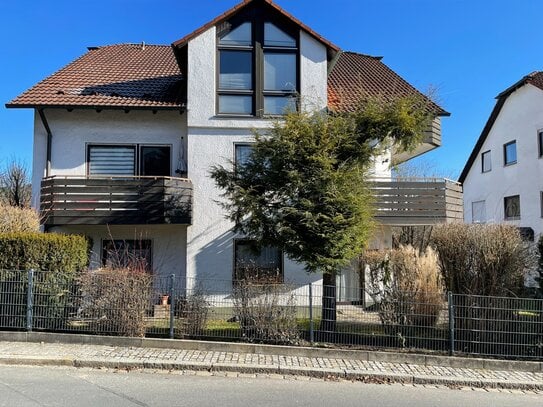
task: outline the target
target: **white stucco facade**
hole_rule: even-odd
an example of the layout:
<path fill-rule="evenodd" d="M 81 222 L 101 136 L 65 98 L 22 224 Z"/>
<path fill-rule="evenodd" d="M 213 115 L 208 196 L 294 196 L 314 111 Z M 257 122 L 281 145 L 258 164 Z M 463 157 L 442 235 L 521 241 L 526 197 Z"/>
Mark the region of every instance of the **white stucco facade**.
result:
<path fill-rule="evenodd" d="M 464 220 L 468 223 L 478 222 L 491 223 L 508 223 L 521 227 L 529 227 L 533 229 L 536 237 L 543 233 L 542 204 L 543 178 L 543 158 L 539 157 L 538 133 L 543 129 L 543 90 L 527 83 L 509 95 L 503 105 L 464 181 Z M 520 219 L 506 220 L 504 210 L 504 197 L 520 196 Z M 504 145 L 516 140 L 517 159 L 515 164 L 504 165 Z M 483 172 L 482 161 L 482 153 L 490 152 L 491 167 L 490 171 Z"/>
<path fill-rule="evenodd" d="M 51 154 L 51 169 L 50 176 L 85 176 L 87 172 L 87 148 L 89 144 L 139 145 L 166 145 L 171 147 L 171 168 L 173 177 L 186 148 L 187 137 L 186 124 L 186 117 L 178 112 L 131 111 L 127 113 L 117 110 L 106 110 L 99 112 L 92 110 L 74 110 L 70 112 L 64 109 L 45 109 L 45 115 L 52 133 Z M 187 225 L 115 225 L 71 226 L 68 225 L 51 229 L 61 233 L 74 233 L 88 236 L 92 241 L 90 268 L 101 267 L 103 240 L 150 240 L 152 249 L 152 269 L 156 274 L 166 276 L 172 274 L 180 276 L 185 275 Z M 46 174 L 46 133 L 41 121 L 38 117 L 35 121 L 33 171 L 32 182 L 33 194 L 32 203 L 37 207 L 40 201 L 39 197 L 41 180 Z"/>
<path fill-rule="evenodd" d="M 188 92 L 187 96 L 188 166 L 188 175 L 193 184 L 193 221 L 187 232 L 187 277 L 212 279 L 217 282 L 215 290 L 230 292 L 234 261 L 234 240 L 241 236 L 235 236 L 232 231 L 233 226 L 225 217 L 225 212 L 219 204 L 222 194 L 208 174 L 213 166 L 230 166 L 234 157 L 236 144 L 246 144 L 254 141 L 253 132 L 269 128 L 273 123 L 272 119 L 222 117 L 216 114 L 216 31 L 214 26 L 188 42 L 188 67 L 187 72 Z M 300 90 L 303 109 L 322 111 L 327 105 L 327 51 L 324 45 L 302 31 L 300 37 Z M 310 276 L 303 270 L 303 266 L 284 257 L 283 262 L 284 280 L 296 287 L 301 287 L 309 282 L 316 282 L 321 280 L 320 276 Z"/>

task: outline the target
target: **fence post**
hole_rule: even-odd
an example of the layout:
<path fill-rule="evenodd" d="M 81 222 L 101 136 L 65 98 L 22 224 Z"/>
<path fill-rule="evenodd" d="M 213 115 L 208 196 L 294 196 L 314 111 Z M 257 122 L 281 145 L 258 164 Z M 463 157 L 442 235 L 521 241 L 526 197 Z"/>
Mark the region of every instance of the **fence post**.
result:
<path fill-rule="evenodd" d="M 454 332 L 455 334 L 454 319 L 454 310 L 453 295 L 451 291 L 449 291 L 447 295 L 448 299 L 448 303 L 449 335 L 449 356 L 452 356 L 454 353 L 454 345 L 455 339 Z"/>
<path fill-rule="evenodd" d="M 174 313 L 175 309 L 175 299 L 174 295 L 175 279 L 175 274 L 171 274 L 170 279 L 170 288 L 169 292 L 170 300 L 170 312 L 169 333 L 169 338 L 172 339 L 174 338 L 174 329 L 175 321 L 174 317 L 175 317 Z"/>
<path fill-rule="evenodd" d="M 26 330 L 30 332 L 32 331 L 33 321 L 33 290 L 34 270 L 30 269 L 27 273 L 28 281 L 27 296 L 26 319 Z"/>
<path fill-rule="evenodd" d="M 314 330 L 313 311 L 313 296 L 312 283 L 309 283 L 309 329 L 310 343 L 314 343 Z"/>

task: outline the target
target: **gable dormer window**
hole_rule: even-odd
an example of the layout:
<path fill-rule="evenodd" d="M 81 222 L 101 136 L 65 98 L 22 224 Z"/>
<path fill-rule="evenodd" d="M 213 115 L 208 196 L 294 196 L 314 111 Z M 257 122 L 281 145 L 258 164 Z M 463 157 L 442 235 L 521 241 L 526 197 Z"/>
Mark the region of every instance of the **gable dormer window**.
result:
<path fill-rule="evenodd" d="M 225 23 L 222 29 L 218 29 L 218 80 L 217 113 L 221 115 L 272 116 L 279 115 L 296 108 L 295 97 L 298 91 L 299 73 L 298 35 L 296 30 L 283 26 L 276 22 L 255 19 L 238 23 Z"/>

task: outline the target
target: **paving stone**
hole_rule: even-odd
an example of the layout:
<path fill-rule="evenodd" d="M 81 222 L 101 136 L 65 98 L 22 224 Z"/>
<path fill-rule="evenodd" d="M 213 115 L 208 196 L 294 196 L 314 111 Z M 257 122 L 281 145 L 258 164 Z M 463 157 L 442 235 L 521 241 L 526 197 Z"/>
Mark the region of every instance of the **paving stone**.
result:
<path fill-rule="evenodd" d="M 0 364 L 57 364 L 96 368 L 103 367 L 126 369 L 145 368 L 174 371 L 181 371 L 187 375 L 217 375 L 221 369 L 228 370 L 224 375 L 238 377 L 242 373 L 250 377 L 295 378 L 306 381 L 310 378 L 373 378 L 384 383 L 417 381 L 421 385 L 462 386 L 478 388 L 484 387 L 490 389 L 508 387 L 537 393 L 543 389 L 543 372 L 527 372 L 532 365 L 520 363 L 509 366 L 504 362 L 487 364 L 488 369 L 474 368 L 470 366 L 481 366 L 481 360 L 460 364 L 460 358 L 451 359 L 451 363 L 441 366 L 437 362 L 447 359 L 433 358 L 429 364 L 411 362 L 424 360 L 420 358 L 410 358 L 408 364 L 407 357 L 388 357 L 377 359 L 385 353 L 381 352 L 371 355 L 370 360 L 350 359 L 343 357 L 314 357 L 290 355 L 275 355 L 225 351 L 149 348 L 79 344 L 16 342 L 0 342 Z M 504 366 L 504 370 L 494 370 L 489 368 L 498 368 Z M 510 370 L 516 366 L 521 370 Z"/>

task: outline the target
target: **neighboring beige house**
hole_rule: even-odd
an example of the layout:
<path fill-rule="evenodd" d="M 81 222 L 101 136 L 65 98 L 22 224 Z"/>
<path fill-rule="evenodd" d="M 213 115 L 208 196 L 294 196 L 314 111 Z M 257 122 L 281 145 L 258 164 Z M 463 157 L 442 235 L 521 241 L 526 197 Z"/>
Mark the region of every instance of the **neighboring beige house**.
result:
<path fill-rule="evenodd" d="M 180 277 L 215 279 L 217 292 L 229 293 L 236 263 L 248 258 L 280 269 L 280 278 L 299 287 L 322 280 L 320 276 L 306 274 L 302 267 L 272 248 L 264 250 L 258 255 L 250 254 L 243 238 L 234 235 L 222 209 L 217 203 L 221 195 L 208 173 L 212 166 L 243 160 L 250 151 L 253 129 L 266 129 L 294 102 L 294 95 L 301 95 L 301 110 L 349 111 L 362 95 L 403 96 L 419 92 L 377 58 L 352 52 L 345 52 L 268 0 L 246 0 L 171 45 L 121 44 L 89 48 L 85 54 L 8 103 L 8 108 L 34 108 L 33 204 L 42 211 L 44 230 L 71 233 L 83 233 L 93 239 L 92 268 L 107 263 L 114 249 L 126 249 L 146 259 L 154 272 L 163 275 L 175 274 Z M 374 189 L 378 197 L 377 219 L 382 223 L 374 239 L 374 246 L 390 247 L 392 225 L 430 224 L 456 218 L 461 211 L 461 196 L 456 185 L 440 180 L 408 180 L 404 182 L 390 182 L 391 162 L 401 162 L 441 145 L 440 118 L 449 114 L 429 100 L 436 118 L 424 144 L 410 154 L 400 154 L 390 151 L 375 162 L 375 175 L 381 178 Z M 340 300 L 357 300 L 360 296 L 360 279 L 356 273 L 347 271 L 338 278 Z"/>
<path fill-rule="evenodd" d="M 543 72 L 534 72 L 527 75 L 498 95 L 496 104 L 461 174 L 459 181 L 464 185 L 464 219 L 466 223 L 508 223 L 520 227 L 521 231 L 528 240 L 533 240 L 543 233 Z"/>

